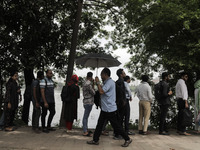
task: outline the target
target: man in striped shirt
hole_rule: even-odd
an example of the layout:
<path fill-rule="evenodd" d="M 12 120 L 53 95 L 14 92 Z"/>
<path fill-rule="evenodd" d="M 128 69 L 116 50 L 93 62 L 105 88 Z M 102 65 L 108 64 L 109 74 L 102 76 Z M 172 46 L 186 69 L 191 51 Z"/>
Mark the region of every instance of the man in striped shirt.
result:
<path fill-rule="evenodd" d="M 55 106 L 54 89 L 54 83 L 52 79 L 53 74 L 52 71 L 53 70 L 48 69 L 46 72 L 46 77 L 42 80 L 40 81 L 41 95 L 42 98 L 41 99 L 42 114 L 41 117 L 42 127 L 42 131 L 46 133 L 49 133 L 49 131 L 54 131 L 55 129 L 51 127 L 51 123 L 55 114 Z M 47 123 L 47 128 L 45 125 L 45 119 L 47 114 L 47 110 L 49 110 L 49 115 Z"/>

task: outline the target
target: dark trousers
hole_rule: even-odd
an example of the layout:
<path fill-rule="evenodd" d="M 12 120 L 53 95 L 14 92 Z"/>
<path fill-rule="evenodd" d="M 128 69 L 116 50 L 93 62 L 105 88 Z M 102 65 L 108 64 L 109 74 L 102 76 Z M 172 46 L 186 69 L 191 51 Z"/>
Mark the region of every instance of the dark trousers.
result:
<path fill-rule="evenodd" d="M 99 141 L 99 138 L 101 134 L 105 120 L 108 119 L 106 120 L 110 121 L 111 124 L 114 130 L 115 131 L 125 139 L 126 141 L 130 139 L 128 135 L 125 132 L 122 127 L 119 123 L 117 117 L 117 113 L 116 111 L 112 112 L 107 112 L 101 111 L 100 114 L 96 128 L 93 136 L 93 140 L 96 142 Z"/>
<path fill-rule="evenodd" d="M 129 130 L 129 126 L 130 114 L 130 107 L 129 100 L 127 100 L 126 107 L 124 115 L 124 122 L 125 130 L 128 134 Z"/>
<path fill-rule="evenodd" d="M 184 109 L 185 109 L 185 101 L 183 99 L 179 99 L 177 100 L 178 110 L 178 117 L 177 130 L 183 132 L 187 131 L 186 130 L 186 126 L 184 126 L 181 124 L 182 120 L 181 110 Z"/>
<path fill-rule="evenodd" d="M 167 131 L 167 128 L 166 119 L 169 106 L 170 105 L 160 105 L 160 119 L 159 128 L 159 132 L 162 133 L 163 131 Z"/>
<path fill-rule="evenodd" d="M 4 117 L 5 121 L 4 119 L 5 125 L 5 127 L 8 127 L 13 126 L 13 123 L 15 116 L 16 109 L 11 109 L 13 108 L 9 109 L 8 107 L 8 103 L 5 103 L 4 110 L 5 119 Z"/>
<path fill-rule="evenodd" d="M 119 123 L 123 130 L 123 127 L 124 119 L 125 113 L 126 105 L 121 108 L 117 110 L 117 119 Z M 114 132 L 115 137 L 116 136 L 120 135 L 115 129 Z"/>
<path fill-rule="evenodd" d="M 41 110 L 39 106 L 39 108 L 36 107 L 36 102 L 32 101 L 33 105 L 33 109 L 32 120 L 32 128 L 39 128 L 39 119 L 41 114 Z"/>
<path fill-rule="evenodd" d="M 55 111 L 55 103 L 48 103 L 49 107 L 47 109 L 44 105 L 44 103 L 41 103 L 42 110 L 41 119 L 42 124 L 42 128 L 45 128 L 45 121 L 47 113 L 47 111 L 48 109 L 50 113 L 48 119 L 47 123 L 47 127 L 51 127 L 51 123 L 56 112 Z"/>

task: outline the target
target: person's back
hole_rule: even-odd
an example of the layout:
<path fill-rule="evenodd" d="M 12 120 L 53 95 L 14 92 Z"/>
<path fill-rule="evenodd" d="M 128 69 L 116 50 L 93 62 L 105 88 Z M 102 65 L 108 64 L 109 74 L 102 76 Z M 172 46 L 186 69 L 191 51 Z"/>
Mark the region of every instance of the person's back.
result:
<path fill-rule="evenodd" d="M 137 92 L 137 96 L 140 100 L 144 100 L 151 101 L 152 99 L 152 97 L 151 88 L 147 82 L 141 82 L 141 84 L 137 87 L 136 92 Z"/>

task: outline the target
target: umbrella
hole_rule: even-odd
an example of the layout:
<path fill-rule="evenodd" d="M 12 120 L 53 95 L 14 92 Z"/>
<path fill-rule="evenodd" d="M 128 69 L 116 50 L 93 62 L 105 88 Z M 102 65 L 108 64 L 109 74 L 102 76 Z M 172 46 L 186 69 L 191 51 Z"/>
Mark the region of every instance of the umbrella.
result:
<path fill-rule="evenodd" d="M 76 59 L 76 64 L 79 65 L 86 67 L 90 67 L 97 68 L 97 74 L 98 72 L 98 68 L 101 67 L 110 67 L 119 66 L 121 63 L 115 58 L 109 54 L 102 54 L 94 53 L 90 53 L 85 55 L 84 55 Z"/>

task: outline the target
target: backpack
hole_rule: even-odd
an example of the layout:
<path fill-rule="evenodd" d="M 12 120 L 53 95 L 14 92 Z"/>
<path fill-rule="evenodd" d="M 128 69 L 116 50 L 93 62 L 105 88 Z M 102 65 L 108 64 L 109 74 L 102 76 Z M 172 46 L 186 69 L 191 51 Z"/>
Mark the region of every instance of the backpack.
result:
<path fill-rule="evenodd" d="M 163 88 L 162 81 L 158 82 L 160 83 L 155 84 L 154 91 L 156 101 L 157 100 L 158 100 L 159 104 L 162 98 Z"/>
<path fill-rule="evenodd" d="M 64 86 L 63 86 L 61 94 L 61 100 L 64 102 L 68 103 L 72 102 L 72 99 L 71 99 L 69 91 L 69 87 L 66 85 Z"/>

